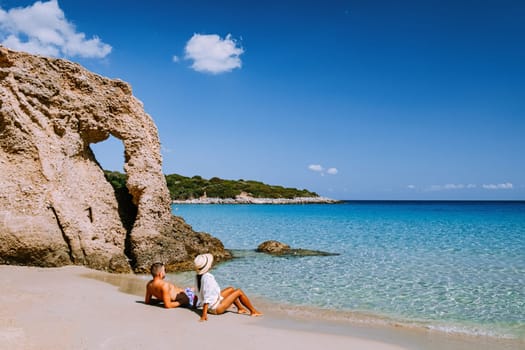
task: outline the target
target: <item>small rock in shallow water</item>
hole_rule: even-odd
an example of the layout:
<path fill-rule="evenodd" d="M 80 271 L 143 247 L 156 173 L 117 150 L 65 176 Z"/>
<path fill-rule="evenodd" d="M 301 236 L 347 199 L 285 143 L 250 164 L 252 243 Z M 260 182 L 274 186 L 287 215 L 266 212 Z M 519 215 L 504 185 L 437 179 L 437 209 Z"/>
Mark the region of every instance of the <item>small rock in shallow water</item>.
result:
<path fill-rule="evenodd" d="M 306 256 L 329 256 L 340 255 L 337 253 L 333 253 L 315 250 L 303 249 L 293 249 L 288 245 L 284 243 L 273 240 L 262 242 L 257 248 L 255 252 L 259 252 L 266 253 L 271 255 L 286 256 L 299 256 L 297 257 Z"/>
<path fill-rule="evenodd" d="M 290 246 L 286 244 L 274 240 L 270 240 L 262 243 L 257 247 L 256 251 L 258 252 L 262 252 L 270 254 L 279 255 L 288 253 L 290 250 Z"/>

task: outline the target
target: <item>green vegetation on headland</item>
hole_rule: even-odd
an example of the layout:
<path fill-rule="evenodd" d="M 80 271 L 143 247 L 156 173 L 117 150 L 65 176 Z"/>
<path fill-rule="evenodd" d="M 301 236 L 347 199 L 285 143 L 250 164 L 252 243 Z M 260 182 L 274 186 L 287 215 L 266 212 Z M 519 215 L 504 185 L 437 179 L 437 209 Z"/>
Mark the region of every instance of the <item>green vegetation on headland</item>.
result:
<path fill-rule="evenodd" d="M 112 186 L 116 191 L 121 189 L 126 188 L 126 174 L 123 174 L 119 172 L 113 171 L 104 170 L 104 174 L 106 179 Z"/>
<path fill-rule="evenodd" d="M 242 193 L 245 193 L 254 198 L 262 198 L 281 199 L 279 198 L 291 199 L 301 197 L 320 197 L 317 193 L 299 189 L 268 185 L 261 182 L 248 180 L 226 180 L 215 177 L 208 180 L 199 176 L 187 177 L 176 174 L 166 175 L 166 181 L 172 200 L 187 200 L 200 198 L 205 195 L 210 198 L 219 198 L 223 199 L 230 198 L 234 198 Z M 126 175 L 118 172 L 105 170 L 104 172 L 107 179 L 115 189 L 125 188 L 126 180 Z"/>

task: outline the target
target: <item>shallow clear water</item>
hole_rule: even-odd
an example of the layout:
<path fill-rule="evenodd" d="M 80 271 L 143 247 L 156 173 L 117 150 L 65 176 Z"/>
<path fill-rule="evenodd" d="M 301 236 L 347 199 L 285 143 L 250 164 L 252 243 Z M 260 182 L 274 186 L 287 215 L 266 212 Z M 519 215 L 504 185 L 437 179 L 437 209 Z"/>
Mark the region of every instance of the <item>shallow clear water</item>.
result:
<path fill-rule="evenodd" d="M 400 322 L 422 324 L 428 327 L 449 331 L 525 339 L 525 202 L 349 202 L 335 205 L 173 205 L 173 214 L 184 217 L 195 230 L 208 232 L 221 239 L 227 248 L 239 250 L 254 250 L 260 242 L 271 239 L 279 240 L 297 248 L 307 248 L 339 253 L 339 256 L 288 258 L 243 252 L 236 252 L 243 257 L 217 266 L 213 272 L 221 286 L 233 285 L 243 288 L 247 293 L 271 299 L 283 303 L 365 313 L 393 319 Z"/>

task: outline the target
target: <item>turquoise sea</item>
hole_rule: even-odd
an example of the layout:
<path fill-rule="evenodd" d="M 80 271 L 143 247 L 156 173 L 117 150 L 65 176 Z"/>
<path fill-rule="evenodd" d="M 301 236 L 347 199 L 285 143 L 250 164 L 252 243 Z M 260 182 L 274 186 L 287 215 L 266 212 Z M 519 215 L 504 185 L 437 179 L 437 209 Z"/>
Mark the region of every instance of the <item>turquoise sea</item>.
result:
<path fill-rule="evenodd" d="M 183 217 L 195 230 L 208 232 L 221 239 L 226 247 L 231 250 L 240 258 L 218 265 L 213 272 L 221 286 L 233 285 L 244 289 L 248 295 L 272 300 L 278 303 L 298 307 L 306 306 L 328 311 L 332 310 L 379 320 L 386 320 L 411 326 L 419 326 L 449 332 L 489 336 L 503 338 L 525 339 L 525 202 L 418 202 L 351 201 L 333 205 L 173 205 L 174 214 Z M 271 239 L 282 241 L 296 248 L 306 248 L 339 253 L 340 256 L 289 258 L 273 257 L 251 251 L 260 243 Z M 192 277 L 185 275 L 190 282 Z"/>

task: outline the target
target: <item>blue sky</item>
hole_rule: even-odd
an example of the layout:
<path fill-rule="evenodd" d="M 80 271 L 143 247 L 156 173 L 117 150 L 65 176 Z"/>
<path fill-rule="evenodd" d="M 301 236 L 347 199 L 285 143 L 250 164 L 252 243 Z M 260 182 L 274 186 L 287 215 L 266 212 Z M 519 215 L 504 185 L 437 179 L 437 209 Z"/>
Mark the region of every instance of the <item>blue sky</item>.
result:
<path fill-rule="evenodd" d="M 525 2 L 521 1 L 246 1 L 65 1 L 0 1 L 0 42 L 7 47 L 70 59 L 103 76 L 127 80 L 158 126 L 162 145 L 165 173 L 234 179 L 253 179 L 272 184 L 311 189 L 322 195 L 342 199 L 525 199 Z M 123 152 L 120 141 L 112 139 L 92 147 L 105 169 L 122 170 Z"/>

